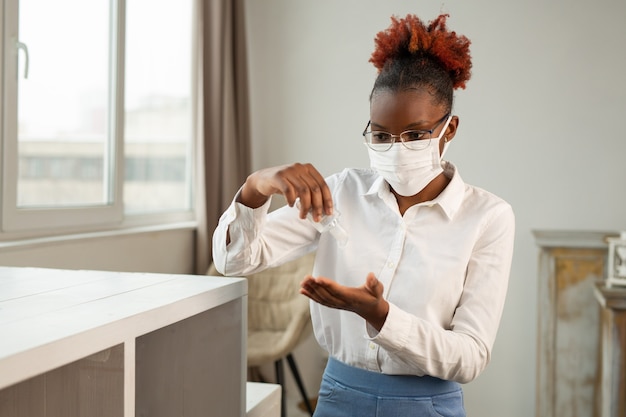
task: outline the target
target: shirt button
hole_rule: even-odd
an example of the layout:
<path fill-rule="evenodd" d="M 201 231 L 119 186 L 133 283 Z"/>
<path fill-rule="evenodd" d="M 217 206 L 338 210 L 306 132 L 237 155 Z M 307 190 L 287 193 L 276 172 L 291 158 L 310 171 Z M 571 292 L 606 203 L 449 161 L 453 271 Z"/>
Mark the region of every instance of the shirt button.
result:
<path fill-rule="evenodd" d="M 387 266 L 389 267 L 387 268 L 393 268 L 394 266 L 394 262 L 390 262 L 392 261 L 388 262 Z"/>
<path fill-rule="evenodd" d="M 370 343 L 369 347 L 371 350 L 375 350 L 376 349 L 376 345 L 374 343 Z"/>

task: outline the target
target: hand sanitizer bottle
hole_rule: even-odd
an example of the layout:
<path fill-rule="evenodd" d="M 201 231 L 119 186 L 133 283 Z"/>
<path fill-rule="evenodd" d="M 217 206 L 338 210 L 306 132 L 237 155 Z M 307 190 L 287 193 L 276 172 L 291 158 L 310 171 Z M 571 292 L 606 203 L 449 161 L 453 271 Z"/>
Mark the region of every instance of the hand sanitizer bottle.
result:
<path fill-rule="evenodd" d="M 308 212 L 306 217 L 311 224 L 321 233 L 329 232 L 335 239 L 339 247 L 343 247 L 347 244 L 348 236 L 347 232 L 341 225 L 339 221 L 341 214 L 337 209 L 333 209 L 333 214 L 331 215 L 322 214 L 320 221 L 316 222 L 313 218 L 311 211 Z M 300 202 L 299 199 L 296 203 L 296 207 L 300 210 Z"/>

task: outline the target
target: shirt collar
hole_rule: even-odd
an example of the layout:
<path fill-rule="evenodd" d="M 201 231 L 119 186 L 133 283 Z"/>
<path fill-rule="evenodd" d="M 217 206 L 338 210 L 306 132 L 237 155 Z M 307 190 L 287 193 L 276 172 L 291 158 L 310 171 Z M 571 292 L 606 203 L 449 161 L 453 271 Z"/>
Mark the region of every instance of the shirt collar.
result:
<path fill-rule="evenodd" d="M 448 218 L 452 219 L 459 209 L 463 200 L 465 189 L 465 184 L 456 168 L 451 162 L 443 161 L 444 174 L 451 179 L 447 187 L 431 202 L 440 206 Z M 378 176 L 364 195 L 366 196 L 375 195 L 384 200 L 393 196 L 388 185 L 382 176 Z"/>
<path fill-rule="evenodd" d="M 439 204 L 450 220 L 452 219 L 459 209 L 463 201 L 465 190 L 465 184 L 456 167 L 451 162 L 443 161 L 444 173 L 447 177 L 451 179 L 449 185 L 432 201 Z"/>
<path fill-rule="evenodd" d="M 364 195 L 369 196 L 367 195 L 372 195 L 376 194 L 380 197 L 382 198 L 382 193 L 387 192 L 389 192 L 387 183 L 386 182 L 382 176 L 378 175 L 368 190 Z"/>

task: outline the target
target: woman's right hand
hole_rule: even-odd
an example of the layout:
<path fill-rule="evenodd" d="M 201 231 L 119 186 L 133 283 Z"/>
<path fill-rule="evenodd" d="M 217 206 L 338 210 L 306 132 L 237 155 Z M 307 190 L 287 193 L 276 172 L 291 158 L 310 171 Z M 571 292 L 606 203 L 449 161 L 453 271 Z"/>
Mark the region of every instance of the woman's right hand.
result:
<path fill-rule="evenodd" d="M 249 207 L 256 208 L 264 204 L 272 194 L 282 194 L 289 205 L 293 206 L 299 197 L 300 203 L 300 217 L 304 219 L 310 210 L 314 218 L 317 222 L 323 214 L 331 215 L 333 208 L 332 196 L 324 178 L 312 164 L 293 163 L 295 164 L 268 168 L 257 171 L 248 176 L 240 194 L 239 202 Z"/>

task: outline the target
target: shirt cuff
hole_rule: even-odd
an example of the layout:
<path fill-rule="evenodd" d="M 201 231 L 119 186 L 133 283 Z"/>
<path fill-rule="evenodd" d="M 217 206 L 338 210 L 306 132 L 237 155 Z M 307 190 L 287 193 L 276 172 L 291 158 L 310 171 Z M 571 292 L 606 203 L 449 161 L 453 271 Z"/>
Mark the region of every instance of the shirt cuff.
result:
<path fill-rule="evenodd" d="M 245 250 L 256 235 L 256 231 L 265 221 L 271 202 L 271 195 L 268 199 L 268 201 L 258 208 L 251 208 L 237 201 L 241 192 L 241 188 L 236 194 L 229 207 L 224 213 L 220 222 L 226 225 L 230 238 L 230 242 L 226 249 L 229 252 L 238 253 Z"/>
<path fill-rule="evenodd" d="M 378 331 L 367 322 L 367 330 L 368 339 L 380 345 L 384 345 L 385 349 L 391 352 L 401 351 L 408 343 L 408 336 L 411 325 L 411 316 L 393 304 L 389 302 L 389 309 L 387 317 L 380 331 Z"/>

